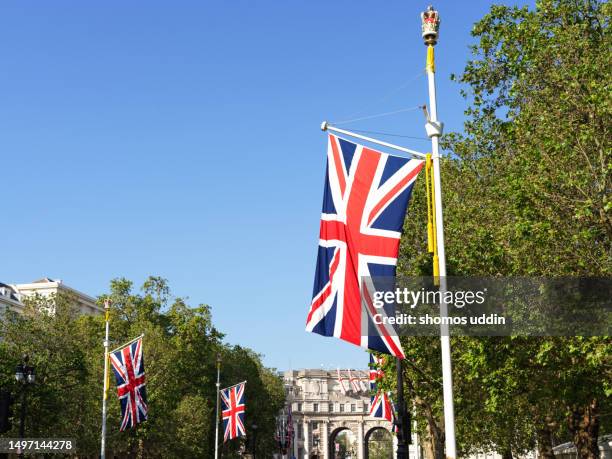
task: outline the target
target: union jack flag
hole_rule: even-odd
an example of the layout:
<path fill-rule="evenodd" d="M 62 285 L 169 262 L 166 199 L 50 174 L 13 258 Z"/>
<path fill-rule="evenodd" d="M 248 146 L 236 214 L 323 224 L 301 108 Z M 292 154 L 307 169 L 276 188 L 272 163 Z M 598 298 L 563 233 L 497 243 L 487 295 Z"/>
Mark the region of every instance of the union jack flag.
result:
<path fill-rule="evenodd" d="M 351 370 L 349 369 L 348 371 L 351 390 L 355 393 L 359 393 L 360 392 L 360 388 L 359 383 L 357 378 L 353 377 Z"/>
<path fill-rule="evenodd" d="M 370 353 L 370 390 L 372 391 L 370 409 L 369 415 L 374 418 L 383 419 L 393 422 L 395 418 L 394 413 L 393 404 L 389 394 L 377 389 L 378 381 L 384 376 L 384 372 L 380 368 L 384 363 L 384 357 L 377 357 Z"/>
<path fill-rule="evenodd" d="M 147 403 L 145 375 L 144 363 L 142 345 L 142 338 L 138 338 L 133 342 L 114 352 L 109 355 L 117 385 L 117 392 L 120 402 L 121 407 L 122 419 L 120 426 L 120 431 L 133 427 L 147 419 L 148 408 Z"/>
<path fill-rule="evenodd" d="M 222 405 L 222 415 L 224 430 L 224 442 L 240 436 L 246 436 L 246 432 L 244 424 L 245 412 L 245 382 L 220 390 L 220 394 Z"/>
<path fill-rule="evenodd" d="M 378 357 L 372 354 L 370 354 L 369 386 L 372 393 L 376 392 L 377 383 L 384 375 L 384 371 L 380 368 L 384 365 L 385 361 L 384 356 Z"/>
<path fill-rule="evenodd" d="M 372 398 L 370 410 L 369 417 L 380 419 L 384 419 L 390 422 L 394 422 L 394 416 L 393 405 L 389 394 L 382 391 L 379 391 L 376 396 Z"/>
<path fill-rule="evenodd" d="M 368 380 L 363 378 L 361 378 L 358 380 L 361 391 L 362 392 L 366 394 L 368 393 Z"/>
<path fill-rule="evenodd" d="M 386 323 L 378 324 L 372 318 L 375 314 L 388 315 L 393 311 L 373 308 L 372 296 L 375 289 L 371 278 L 377 276 L 394 277 L 403 223 L 413 185 L 423 165 L 423 161 L 398 157 L 382 153 L 331 135 L 328 140 L 327 169 L 325 183 L 317 262 L 312 301 L 307 319 L 306 330 L 326 336 L 332 336 L 366 348 L 404 358 L 403 350 L 392 326 Z"/>
<path fill-rule="evenodd" d="M 344 379 L 341 374 L 339 367 L 337 370 L 337 377 L 340 387 L 342 393 L 345 394 L 346 394 L 346 389 L 344 383 Z"/>

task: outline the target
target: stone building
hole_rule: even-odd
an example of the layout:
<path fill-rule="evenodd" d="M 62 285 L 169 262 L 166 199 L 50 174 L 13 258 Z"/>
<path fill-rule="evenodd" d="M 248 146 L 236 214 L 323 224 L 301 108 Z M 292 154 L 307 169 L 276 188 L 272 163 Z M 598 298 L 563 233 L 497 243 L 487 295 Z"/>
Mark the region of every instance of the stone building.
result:
<path fill-rule="evenodd" d="M 101 314 L 104 312 L 102 308 L 96 304 L 96 299 L 67 285 L 61 280 L 54 280 L 46 277 L 29 283 L 17 284 L 8 284 L 0 283 L 0 314 L 5 310 L 9 309 L 17 312 L 21 312 L 24 306 L 23 302 L 26 297 L 37 295 L 47 297 L 55 294 L 62 293 L 70 295 L 75 302 L 78 309 L 81 314 L 92 315 Z"/>
<path fill-rule="evenodd" d="M 284 377 L 287 396 L 287 404 L 291 405 L 294 436 L 294 440 L 291 454 L 298 459 L 310 459 L 314 458 L 333 459 L 336 439 L 338 435 L 347 430 L 355 441 L 354 458 L 359 459 L 368 459 L 368 441 L 374 432 L 382 430 L 391 433 L 393 427 L 390 422 L 369 417 L 370 397 L 367 384 L 369 373 L 365 370 L 351 370 L 352 375 L 359 385 L 360 391 L 349 390 L 348 370 L 341 370 L 345 391 L 341 389 L 336 370 L 306 369 L 285 372 Z M 418 459 L 417 448 L 410 446 L 410 459 Z M 393 442 L 395 450 L 395 436 Z"/>

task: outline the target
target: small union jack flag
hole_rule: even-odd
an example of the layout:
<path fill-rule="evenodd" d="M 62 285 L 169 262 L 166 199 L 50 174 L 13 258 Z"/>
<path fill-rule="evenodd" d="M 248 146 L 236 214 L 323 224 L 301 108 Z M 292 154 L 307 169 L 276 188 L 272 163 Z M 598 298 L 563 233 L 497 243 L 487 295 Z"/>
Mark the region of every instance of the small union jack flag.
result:
<path fill-rule="evenodd" d="M 370 354 L 370 361 L 369 368 L 370 366 L 369 375 L 369 380 L 370 390 L 372 393 L 376 392 L 377 382 L 384 377 L 384 371 L 381 369 L 385 362 L 384 356 L 380 357 Z"/>
<path fill-rule="evenodd" d="M 369 417 L 380 419 L 384 419 L 390 422 L 394 421 L 393 405 L 389 394 L 380 390 L 372 400 L 370 410 Z"/>
<path fill-rule="evenodd" d="M 344 383 L 345 378 L 341 375 L 340 369 L 338 367 L 337 372 L 337 377 L 340 387 L 342 393 L 345 394 L 347 393 Z"/>
<path fill-rule="evenodd" d="M 378 389 L 378 383 L 384 375 L 384 373 L 381 368 L 385 361 L 385 357 L 377 357 L 370 353 L 370 370 L 369 374 L 370 378 L 370 390 L 372 390 L 370 411 L 369 415 L 374 418 L 383 419 L 393 422 L 395 418 L 394 414 L 393 403 L 390 397 L 390 393 L 386 393 Z"/>
<path fill-rule="evenodd" d="M 393 156 L 330 135 L 319 240 L 319 245 L 313 295 L 305 330 L 327 336 L 332 336 L 366 348 L 404 358 L 399 338 L 384 316 L 392 314 L 391 307 L 375 309 L 372 298 L 376 289 L 371 278 L 394 278 L 402 228 L 413 185 L 424 161 Z"/>
<path fill-rule="evenodd" d="M 348 372 L 349 376 L 349 380 L 351 389 L 355 394 L 360 392 L 360 388 L 359 383 L 357 378 L 353 377 L 351 370 L 349 368 Z"/>
<path fill-rule="evenodd" d="M 113 371 L 115 375 L 117 386 L 117 392 L 121 406 L 122 420 L 120 426 L 120 431 L 133 427 L 147 419 L 148 408 L 147 403 L 144 362 L 141 337 L 131 343 L 109 355 Z"/>
<path fill-rule="evenodd" d="M 220 394 L 222 405 L 222 416 L 224 428 L 224 442 L 240 436 L 246 436 L 246 432 L 244 424 L 245 412 L 245 382 L 220 390 Z"/>

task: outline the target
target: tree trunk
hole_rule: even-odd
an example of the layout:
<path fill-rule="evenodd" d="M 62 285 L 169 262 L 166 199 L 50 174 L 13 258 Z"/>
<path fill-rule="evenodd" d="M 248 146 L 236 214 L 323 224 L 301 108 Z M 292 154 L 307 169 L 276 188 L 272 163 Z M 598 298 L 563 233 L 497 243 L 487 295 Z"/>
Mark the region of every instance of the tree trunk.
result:
<path fill-rule="evenodd" d="M 502 459 L 513 459 L 512 451 L 509 449 L 505 449 L 507 450 L 502 451 Z"/>
<path fill-rule="evenodd" d="M 444 446 L 444 430 L 442 426 L 444 425 L 443 418 L 437 419 L 433 412 L 431 405 L 418 396 L 414 396 L 414 401 L 416 405 L 421 411 L 427 422 L 427 433 L 426 438 L 423 439 L 423 448 L 426 459 L 445 459 Z"/>
<path fill-rule="evenodd" d="M 427 459 L 435 459 L 434 454 L 434 448 L 432 444 L 431 438 L 427 435 L 425 436 L 419 436 L 424 458 Z"/>
<path fill-rule="evenodd" d="M 600 423 L 597 399 L 592 401 L 587 407 L 572 407 L 568 420 L 568 426 L 573 438 L 572 439 L 577 451 L 577 456 L 582 459 L 598 459 L 599 455 L 598 440 Z"/>
<path fill-rule="evenodd" d="M 548 422 L 542 422 L 540 427 L 536 429 L 537 441 L 538 457 L 544 459 L 555 459 L 553 448 L 552 437 L 552 433 Z"/>
<path fill-rule="evenodd" d="M 422 440 L 423 453 L 426 459 L 445 459 L 444 450 L 444 435 L 437 426 L 432 426 L 428 421 L 427 434 Z"/>

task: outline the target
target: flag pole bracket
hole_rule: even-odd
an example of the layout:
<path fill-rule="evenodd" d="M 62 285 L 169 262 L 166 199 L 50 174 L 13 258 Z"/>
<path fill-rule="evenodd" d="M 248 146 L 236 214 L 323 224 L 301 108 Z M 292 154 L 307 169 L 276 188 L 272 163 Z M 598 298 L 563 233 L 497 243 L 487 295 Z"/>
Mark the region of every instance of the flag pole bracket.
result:
<path fill-rule="evenodd" d="M 338 128 L 332 125 L 327 121 L 323 121 L 321 125 L 321 130 L 325 131 L 329 131 L 349 136 L 379 145 L 409 154 L 420 159 L 425 159 L 426 155 L 425 153 L 420 152 L 386 142 L 382 141 L 346 130 Z"/>
<path fill-rule="evenodd" d="M 429 119 L 428 119 L 425 125 L 425 129 L 428 137 L 430 138 L 434 137 L 438 137 L 442 136 L 443 133 L 444 123 L 439 121 L 433 121 Z"/>

